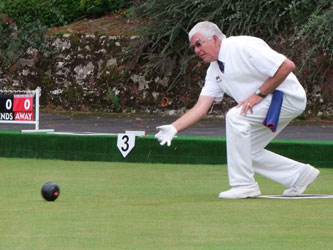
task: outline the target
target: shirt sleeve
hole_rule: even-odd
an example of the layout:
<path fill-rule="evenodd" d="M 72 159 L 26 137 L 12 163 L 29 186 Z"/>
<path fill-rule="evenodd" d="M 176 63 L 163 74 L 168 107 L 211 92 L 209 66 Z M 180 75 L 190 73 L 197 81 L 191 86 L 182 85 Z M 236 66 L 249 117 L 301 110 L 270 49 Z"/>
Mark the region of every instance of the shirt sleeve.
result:
<path fill-rule="evenodd" d="M 268 46 L 263 40 L 259 39 L 256 40 L 251 42 L 246 46 L 247 52 L 248 55 L 251 63 L 259 72 L 266 75 L 270 77 L 273 77 L 278 69 L 285 60 L 286 58 L 285 56 L 275 51 Z"/>
<path fill-rule="evenodd" d="M 201 91 L 200 95 L 204 96 L 215 97 L 215 102 L 221 102 L 223 98 L 224 93 L 220 86 L 219 87 L 217 83 L 215 78 L 214 80 L 214 76 L 215 76 L 212 71 L 214 71 L 210 66 L 207 71 L 205 81 L 205 83 Z"/>
<path fill-rule="evenodd" d="M 211 82 L 208 82 L 206 81 L 204 86 L 201 91 L 200 95 L 203 96 L 215 97 L 215 102 L 221 102 L 223 98 L 224 92 L 222 92 L 220 88 L 215 88 Z"/>

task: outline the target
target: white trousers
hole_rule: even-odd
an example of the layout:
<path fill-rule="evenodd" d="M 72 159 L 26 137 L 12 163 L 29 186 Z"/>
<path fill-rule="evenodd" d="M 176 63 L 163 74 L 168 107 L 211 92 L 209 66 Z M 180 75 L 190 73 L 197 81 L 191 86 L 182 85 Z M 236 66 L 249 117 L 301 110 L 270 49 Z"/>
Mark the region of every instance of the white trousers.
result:
<path fill-rule="evenodd" d="M 253 115 L 249 110 L 246 116 L 241 114 L 241 107 L 237 108 L 235 107 L 229 110 L 226 116 L 227 161 L 229 181 L 230 186 L 235 186 L 250 185 L 255 183 L 254 174 L 257 173 L 273 180 L 288 187 L 292 187 L 300 175 L 302 175 L 305 169 L 305 164 L 293 160 L 274 153 L 264 149 L 274 137 L 276 137 L 282 129 L 288 125 L 290 121 L 302 113 L 303 109 L 295 108 L 292 98 L 288 98 L 284 97 L 278 127 L 276 132 L 272 132 L 269 128 L 265 127 L 262 123 L 265 118 L 271 101 L 272 95 L 270 94 L 261 102 L 253 107 Z M 299 100 L 294 101 L 299 102 Z"/>

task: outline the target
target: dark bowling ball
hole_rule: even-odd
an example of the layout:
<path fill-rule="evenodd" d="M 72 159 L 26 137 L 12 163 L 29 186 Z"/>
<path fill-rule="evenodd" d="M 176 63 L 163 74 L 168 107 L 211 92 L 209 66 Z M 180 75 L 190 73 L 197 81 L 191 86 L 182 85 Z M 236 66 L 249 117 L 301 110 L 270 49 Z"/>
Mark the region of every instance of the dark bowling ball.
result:
<path fill-rule="evenodd" d="M 60 193 L 60 189 L 59 189 L 58 185 L 52 182 L 47 182 L 49 183 L 44 184 L 41 191 L 43 198 L 48 201 L 55 201 L 58 197 Z"/>

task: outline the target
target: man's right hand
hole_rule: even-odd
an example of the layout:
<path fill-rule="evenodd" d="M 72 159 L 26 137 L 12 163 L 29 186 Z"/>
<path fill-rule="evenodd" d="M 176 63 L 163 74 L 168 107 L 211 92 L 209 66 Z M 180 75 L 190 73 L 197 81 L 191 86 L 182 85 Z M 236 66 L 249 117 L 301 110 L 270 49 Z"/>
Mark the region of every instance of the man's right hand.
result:
<path fill-rule="evenodd" d="M 178 131 L 177 130 L 173 125 L 163 125 L 155 128 L 159 131 L 155 136 L 158 140 L 162 146 L 166 144 L 167 142 L 167 146 L 170 146 L 171 144 L 172 139 L 174 138 Z"/>

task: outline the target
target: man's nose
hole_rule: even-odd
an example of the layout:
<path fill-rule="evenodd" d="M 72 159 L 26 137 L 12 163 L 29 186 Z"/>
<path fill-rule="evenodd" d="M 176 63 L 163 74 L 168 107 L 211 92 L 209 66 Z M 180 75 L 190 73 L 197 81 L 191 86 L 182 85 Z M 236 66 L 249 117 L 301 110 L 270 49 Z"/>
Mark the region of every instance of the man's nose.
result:
<path fill-rule="evenodd" d="M 194 52 L 197 54 L 199 53 L 201 49 L 200 48 L 200 47 L 195 46 Z"/>

